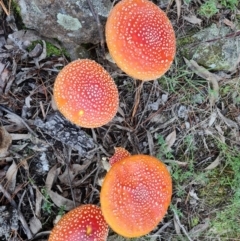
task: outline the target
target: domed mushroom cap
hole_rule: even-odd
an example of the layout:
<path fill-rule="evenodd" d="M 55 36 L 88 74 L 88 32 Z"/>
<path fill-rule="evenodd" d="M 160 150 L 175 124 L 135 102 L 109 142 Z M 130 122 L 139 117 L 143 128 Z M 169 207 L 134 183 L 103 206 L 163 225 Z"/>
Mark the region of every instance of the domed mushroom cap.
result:
<path fill-rule="evenodd" d="M 105 220 L 114 231 L 119 234 L 126 237 L 138 237 L 146 234 L 153 230 L 163 218 L 170 204 L 172 192 L 172 182 L 171 177 L 165 165 L 157 159 L 153 157 L 145 155 L 134 155 L 125 158 L 115 163 L 108 172 L 104 180 L 101 191 L 100 196 L 101 207 Z"/>
<path fill-rule="evenodd" d="M 115 149 L 114 147 L 115 151 L 114 155 L 110 158 L 109 157 L 109 161 L 110 165 L 112 165 L 117 162 L 121 160 L 126 157 L 130 156 L 131 155 L 125 148 L 119 147 L 115 147 Z"/>
<path fill-rule="evenodd" d="M 94 61 L 92 60 L 85 59 L 83 60 L 77 60 L 70 63 L 63 68 L 59 73 L 55 81 L 53 93 L 54 95 L 54 99 L 59 110 L 68 120 L 82 127 L 91 128 L 99 127 L 111 121 L 117 111 L 119 101 L 118 92 L 116 85 L 111 77 L 105 69 Z"/>
<path fill-rule="evenodd" d="M 89 204 L 87 205 L 83 205 L 76 208 L 65 214 L 55 226 L 51 232 L 50 236 L 48 241 L 107 241 L 108 230 L 108 226 L 103 216 L 100 208 L 94 205 Z"/>
<path fill-rule="evenodd" d="M 170 67 L 174 58 L 176 50 L 176 43 L 174 31 L 170 21 L 166 15 L 158 6 L 147 0 L 122 0 L 112 9 L 106 23 L 106 40 L 110 54 L 118 66 L 131 77 L 146 81 L 158 78 L 164 74 Z"/>

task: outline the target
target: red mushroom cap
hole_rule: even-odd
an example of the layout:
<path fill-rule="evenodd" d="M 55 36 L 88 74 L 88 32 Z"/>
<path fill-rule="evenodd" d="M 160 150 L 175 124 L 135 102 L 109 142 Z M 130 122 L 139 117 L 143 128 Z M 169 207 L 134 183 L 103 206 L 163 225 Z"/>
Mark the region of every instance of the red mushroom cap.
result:
<path fill-rule="evenodd" d="M 172 182 L 171 177 L 165 165 L 160 161 L 152 156 L 142 155 L 132 155 L 121 160 L 115 163 L 111 168 L 104 179 L 100 195 L 101 206 L 104 218 L 111 228 L 117 233 L 126 237 L 138 237 L 146 234 L 153 230 L 163 218 L 166 213 L 171 201 L 172 189 Z"/>
<path fill-rule="evenodd" d="M 55 82 L 53 91 L 56 104 L 60 112 L 70 121 L 82 127 L 91 128 L 99 127 L 109 122 L 115 115 L 117 111 L 119 101 L 118 92 L 116 85 L 111 77 L 105 69 L 94 61 L 85 59 L 83 60 L 77 60 L 70 63 L 61 70 L 58 75 Z"/>
<path fill-rule="evenodd" d="M 170 67 L 174 58 L 176 50 L 176 43 L 174 31 L 170 21 L 166 15 L 158 6 L 147 0 L 123 0 L 116 4 L 110 13 L 106 25 L 106 40 L 110 54 L 119 67 L 130 76 L 144 81 L 156 79 L 163 75 Z"/>
<path fill-rule="evenodd" d="M 107 241 L 108 230 L 108 226 L 103 216 L 100 208 L 94 205 L 89 204 L 87 205 L 83 205 L 76 208 L 65 214 L 55 226 L 51 232 L 50 236 L 48 241 Z"/>
<path fill-rule="evenodd" d="M 112 165 L 118 161 L 122 160 L 122 159 L 131 155 L 127 150 L 121 147 L 115 147 L 115 149 L 114 147 L 115 151 L 114 155 L 110 158 L 109 157 L 109 161 L 110 165 Z"/>

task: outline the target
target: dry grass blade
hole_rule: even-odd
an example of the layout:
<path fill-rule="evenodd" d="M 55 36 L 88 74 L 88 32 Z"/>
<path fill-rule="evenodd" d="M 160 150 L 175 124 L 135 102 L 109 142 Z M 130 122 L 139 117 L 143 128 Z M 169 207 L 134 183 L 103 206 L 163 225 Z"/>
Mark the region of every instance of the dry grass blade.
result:
<path fill-rule="evenodd" d="M 181 8 L 182 4 L 181 0 L 175 0 L 177 8 L 177 20 L 178 22 L 181 15 Z"/>
<path fill-rule="evenodd" d="M 0 0 L 0 5 L 6 14 L 7 15 L 9 16 L 10 15 L 10 11 L 6 7 L 2 0 Z M 12 1 L 10 0 L 10 2 L 9 2 L 9 7 L 10 7 L 10 2 Z M 10 8 L 9 9 L 10 9 Z"/>
<path fill-rule="evenodd" d="M 187 240 L 192 241 L 193 241 L 184 227 L 181 223 L 178 215 L 176 210 L 174 209 L 172 209 L 174 213 L 174 218 L 176 221 L 176 222 L 183 232 L 187 238 Z"/>

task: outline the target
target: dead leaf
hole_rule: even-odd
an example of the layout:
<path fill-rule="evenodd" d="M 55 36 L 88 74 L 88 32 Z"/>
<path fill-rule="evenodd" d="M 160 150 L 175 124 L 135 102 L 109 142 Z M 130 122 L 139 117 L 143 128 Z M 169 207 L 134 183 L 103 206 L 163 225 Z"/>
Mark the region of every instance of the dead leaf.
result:
<path fill-rule="evenodd" d="M 22 140 L 31 139 L 32 135 L 30 134 L 10 134 L 12 138 L 12 140 Z"/>
<path fill-rule="evenodd" d="M 4 127 L 0 127 L 0 157 L 4 157 L 7 153 L 10 146 L 12 142 L 12 138 L 10 134 L 8 133 Z"/>
<path fill-rule="evenodd" d="M 228 26 L 233 30 L 235 29 L 235 24 L 233 22 L 226 18 L 225 17 L 222 21 L 224 24 Z"/>
<path fill-rule="evenodd" d="M 15 162 L 13 161 L 12 160 L 12 164 L 9 168 L 6 174 L 7 183 L 8 185 L 8 189 L 11 193 L 14 192 L 16 185 L 16 178 L 18 170 L 18 168 Z"/>
<path fill-rule="evenodd" d="M 152 135 L 148 130 L 147 133 L 147 137 L 148 141 L 149 151 L 150 155 L 154 156 L 154 143 Z"/>
<path fill-rule="evenodd" d="M 208 125 L 209 127 L 212 126 L 212 125 L 215 121 L 217 117 L 217 113 L 216 112 L 212 112 L 214 113 L 211 113 L 210 119 Z"/>
<path fill-rule="evenodd" d="M 228 118 L 227 118 L 224 116 L 223 115 L 221 112 L 219 108 L 217 108 L 217 111 L 219 116 L 224 122 L 228 127 L 234 128 L 238 129 L 239 128 L 237 123 Z"/>
<path fill-rule="evenodd" d="M 42 224 L 40 220 L 35 216 L 31 218 L 29 223 L 30 225 L 30 229 L 34 235 L 35 234 L 38 233 L 41 228 L 42 228 Z"/>
<path fill-rule="evenodd" d="M 65 198 L 57 193 L 50 190 L 47 191 L 47 192 L 51 199 L 57 207 L 61 207 L 64 206 L 65 208 L 65 210 L 69 211 L 74 208 L 75 208 L 74 203 L 72 200 Z M 77 204 L 76 202 L 76 205 L 79 205 L 79 203 Z"/>
<path fill-rule="evenodd" d="M 211 170 L 215 168 L 220 164 L 221 160 L 220 161 L 220 156 L 218 156 L 211 164 L 204 169 L 205 170 Z"/>
<path fill-rule="evenodd" d="M 175 130 L 169 134 L 166 138 L 165 140 L 167 145 L 167 149 L 170 150 L 171 150 L 171 148 L 175 142 L 176 140 L 176 130 Z"/>
<path fill-rule="evenodd" d="M 205 221 L 201 224 L 199 224 L 192 228 L 189 232 L 189 234 L 192 236 L 190 237 L 195 237 L 199 234 L 200 236 L 210 225 L 210 220 L 211 219 L 207 218 L 202 221 Z"/>
<path fill-rule="evenodd" d="M 177 23 L 181 15 L 181 7 L 182 3 L 181 0 L 175 0 L 177 8 Z"/>
<path fill-rule="evenodd" d="M 73 164 L 69 170 L 69 172 L 67 167 L 64 172 L 62 173 L 64 174 L 59 175 L 58 179 L 59 178 L 61 182 L 62 183 L 66 185 L 70 185 L 69 181 L 70 182 L 72 183 L 74 179 L 77 175 L 85 170 L 89 166 L 91 162 L 87 162 L 89 163 L 83 165 L 77 164 Z"/>
<path fill-rule="evenodd" d="M 46 180 L 45 185 L 47 189 L 47 190 L 51 190 L 52 186 L 54 182 L 58 176 L 60 172 L 60 169 L 56 167 L 58 166 L 56 165 L 54 165 L 50 170 L 48 173 Z"/>
<path fill-rule="evenodd" d="M 201 25 L 202 21 L 202 20 L 198 18 L 194 15 L 193 15 L 189 17 L 185 16 L 183 16 L 183 20 L 184 19 L 189 22 L 193 24 L 196 24 Z"/>
<path fill-rule="evenodd" d="M 187 162 L 181 162 L 176 160 L 172 160 L 166 159 L 168 160 L 164 160 L 164 163 L 171 163 L 176 164 L 183 167 L 187 166 L 189 163 Z"/>
<path fill-rule="evenodd" d="M 42 194 L 37 187 L 35 187 L 36 191 L 36 197 L 35 210 L 35 214 L 37 217 L 41 217 L 41 213 L 42 205 L 43 196 Z"/>
<path fill-rule="evenodd" d="M 210 86 L 211 85 L 214 92 L 214 93 L 210 95 L 210 105 L 213 106 L 217 100 L 219 96 L 219 86 L 218 82 L 223 78 L 219 76 L 210 72 L 206 69 L 203 67 L 198 65 L 196 61 L 192 60 L 190 60 L 190 61 L 185 58 L 184 59 L 188 67 L 196 74 L 209 82 Z"/>

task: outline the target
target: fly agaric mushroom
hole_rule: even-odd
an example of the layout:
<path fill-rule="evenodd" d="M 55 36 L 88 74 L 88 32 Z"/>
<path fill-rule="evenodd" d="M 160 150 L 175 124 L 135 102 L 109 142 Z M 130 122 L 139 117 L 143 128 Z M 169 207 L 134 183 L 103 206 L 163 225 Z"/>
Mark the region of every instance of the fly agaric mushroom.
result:
<path fill-rule="evenodd" d="M 123 158 L 127 157 L 131 155 L 125 148 L 119 147 L 115 147 L 115 149 L 114 147 L 115 151 L 114 155 L 110 158 L 109 157 L 109 162 L 111 166 L 118 161 L 123 159 Z"/>
<path fill-rule="evenodd" d="M 174 31 L 170 21 L 164 12 L 157 6 L 153 3 L 147 0 L 122 0 L 112 9 L 106 23 L 106 40 L 110 54 L 118 66 L 131 77 L 145 81 L 156 79 L 163 75 L 170 67 L 174 58 L 176 50 L 176 43 Z"/>
<path fill-rule="evenodd" d="M 105 69 L 94 61 L 92 60 L 85 59 L 83 60 L 77 60 L 70 63 L 63 68 L 59 73 L 56 79 L 53 92 L 55 101 L 58 109 L 68 120 L 82 127 L 91 128 L 96 128 L 108 123 L 115 115 L 117 111 L 119 101 L 118 92 L 116 85 L 111 77 Z"/>
<path fill-rule="evenodd" d="M 108 230 L 108 226 L 103 216 L 100 208 L 94 205 L 88 204 L 87 205 L 83 205 L 76 208 L 65 214 L 55 226 L 51 232 L 50 236 L 48 241 L 107 241 Z"/>
<path fill-rule="evenodd" d="M 172 189 L 172 180 L 166 166 L 160 161 L 154 157 L 146 155 L 132 155 L 116 162 L 114 164 L 106 175 L 103 182 L 100 195 L 101 208 L 104 218 L 111 228 L 117 233 L 128 238 L 139 237 L 148 233 L 154 229 L 162 219 L 166 213 L 171 201 Z"/>

